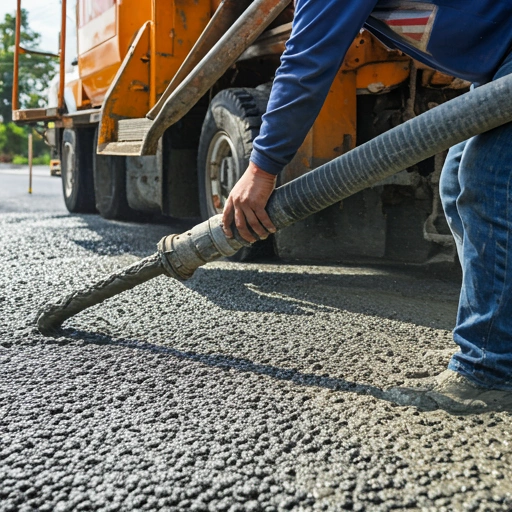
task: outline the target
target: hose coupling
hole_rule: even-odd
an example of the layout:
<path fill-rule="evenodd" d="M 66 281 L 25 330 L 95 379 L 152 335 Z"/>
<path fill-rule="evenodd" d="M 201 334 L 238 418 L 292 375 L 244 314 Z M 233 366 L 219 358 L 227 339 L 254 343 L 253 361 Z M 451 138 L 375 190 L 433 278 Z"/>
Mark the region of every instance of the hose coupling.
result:
<path fill-rule="evenodd" d="M 222 215 L 217 215 L 184 233 L 166 236 L 158 243 L 158 251 L 164 268 L 167 275 L 182 281 L 189 279 L 194 273 L 197 268 L 211 261 L 233 255 L 246 244 L 236 238 L 230 239 L 226 237 L 222 228 Z"/>

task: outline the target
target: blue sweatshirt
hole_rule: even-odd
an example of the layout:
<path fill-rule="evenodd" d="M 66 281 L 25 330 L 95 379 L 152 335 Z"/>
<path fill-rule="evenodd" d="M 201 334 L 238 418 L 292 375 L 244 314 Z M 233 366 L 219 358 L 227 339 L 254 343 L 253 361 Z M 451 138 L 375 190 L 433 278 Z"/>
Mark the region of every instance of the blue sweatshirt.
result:
<path fill-rule="evenodd" d="M 421 62 L 446 73 L 472 82 L 483 83 L 490 81 L 512 45 L 512 0 L 437 0 L 433 1 L 401 0 L 297 0 L 292 32 L 281 59 L 281 65 L 277 71 L 266 113 L 263 118 L 260 134 L 254 142 L 251 161 L 269 173 L 276 174 L 292 159 L 318 115 L 345 55 L 363 25 L 389 47 L 399 49 Z"/>

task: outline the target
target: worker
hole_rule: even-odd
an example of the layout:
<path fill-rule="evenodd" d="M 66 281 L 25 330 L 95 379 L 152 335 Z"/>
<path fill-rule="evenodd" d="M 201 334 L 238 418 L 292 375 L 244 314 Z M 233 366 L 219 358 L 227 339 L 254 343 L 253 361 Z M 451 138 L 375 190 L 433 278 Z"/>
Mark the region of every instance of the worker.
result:
<path fill-rule="evenodd" d="M 254 142 L 249 166 L 230 194 L 223 213 L 223 225 L 227 236 L 231 237 L 233 223 L 244 240 L 253 242 L 276 231 L 265 210 L 268 199 L 274 189 L 277 175 L 294 156 L 318 114 L 349 47 L 363 26 L 389 47 L 401 50 L 416 60 L 440 71 L 472 82 L 477 86 L 512 72 L 512 2 L 508 0 L 437 0 L 426 2 L 394 0 L 297 0 L 291 36 L 281 59 L 259 135 Z M 441 177 L 440 192 L 446 216 L 454 236 L 463 272 L 462 286 L 454 337 L 460 349 L 452 357 L 448 367 L 425 392 L 425 398 L 452 412 L 468 412 L 512 406 L 512 196 L 512 125 L 504 125 L 450 149 Z"/>

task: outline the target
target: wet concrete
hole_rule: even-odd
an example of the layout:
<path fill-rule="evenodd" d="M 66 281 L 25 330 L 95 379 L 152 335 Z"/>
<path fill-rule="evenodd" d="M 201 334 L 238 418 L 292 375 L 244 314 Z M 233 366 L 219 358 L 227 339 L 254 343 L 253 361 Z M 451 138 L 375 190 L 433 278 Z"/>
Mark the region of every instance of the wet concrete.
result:
<path fill-rule="evenodd" d="M 393 385 L 412 385 L 443 370 L 454 348 L 449 331 L 455 316 L 458 288 L 457 279 L 412 270 L 284 265 L 271 262 L 250 265 L 221 262 L 203 267 L 186 285 L 161 277 L 68 320 L 58 338 L 45 338 L 31 325 L 41 305 L 153 252 L 159 238 L 173 230 L 182 231 L 187 225 L 154 226 L 108 222 L 96 216 L 70 216 L 62 210 L 59 179 L 54 179 L 54 199 L 33 210 L 26 204 L 0 212 L 0 471 L 0 511 L 143 510 L 199 511 L 364 510 L 512 510 L 511 417 L 507 411 L 462 417 L 397 405 L 383 398 L 381 390 Z M 0 190 L 5 189 L 4 175 L 0 175 Z"/>

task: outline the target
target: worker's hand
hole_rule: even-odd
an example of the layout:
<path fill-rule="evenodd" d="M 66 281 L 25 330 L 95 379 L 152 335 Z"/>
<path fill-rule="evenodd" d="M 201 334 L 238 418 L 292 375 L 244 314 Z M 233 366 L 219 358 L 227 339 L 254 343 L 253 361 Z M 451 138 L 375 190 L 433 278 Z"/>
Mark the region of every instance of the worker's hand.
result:
<path fill-rule="evenodd" d="M 242 238 L 251 243 L 257 240 L 251 232 L 248 226 L 258 235 L 260 239 L 265 239 L 276 230 L 265 210 L 269 198 L 275 187 L 276 177 L 266 172 L 251 162 L 241 178 L 235 185 L 228 198 L 223 211 L 223 228 L 227 238 L 233 238 L 232 227 L 233 221 Z"/>

